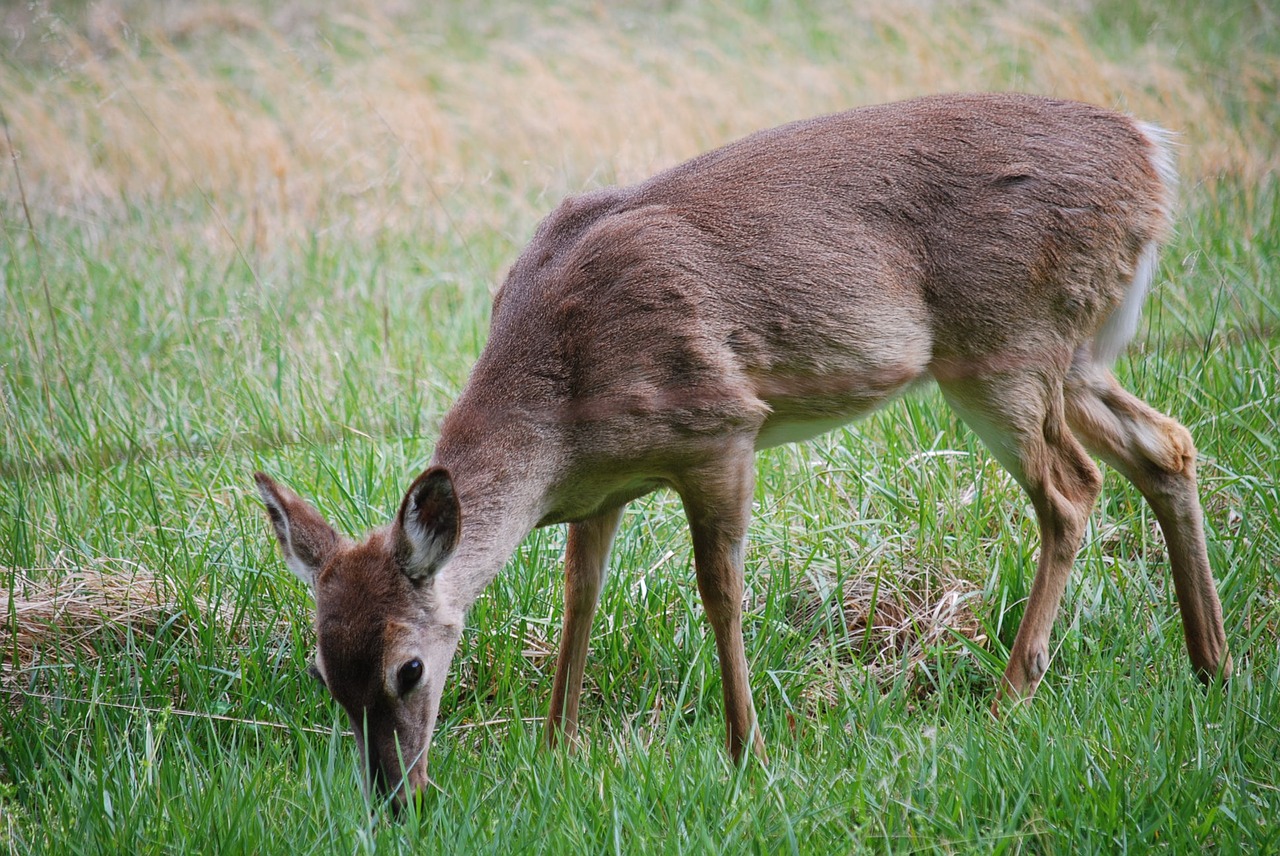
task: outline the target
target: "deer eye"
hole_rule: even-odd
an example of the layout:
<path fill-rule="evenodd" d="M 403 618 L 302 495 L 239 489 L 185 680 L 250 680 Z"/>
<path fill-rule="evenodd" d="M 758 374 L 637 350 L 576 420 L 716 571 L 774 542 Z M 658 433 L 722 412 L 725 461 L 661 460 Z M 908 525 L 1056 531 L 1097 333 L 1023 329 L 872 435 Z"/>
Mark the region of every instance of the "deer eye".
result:
<path fill-rule="evenodd" d="M 404 664 L 397 673 L 398 691 L 403 696 L 415 687 L 421 679 L 423 672 L 423 665 L 420 659 L 414 658 Z"/>
<path fill-rule="evenodd" d="M 327 684 L 323 675 L 314 661 L 307 666 L 306 671 L 308 675 L 319 683 L 327 688 Z"/>

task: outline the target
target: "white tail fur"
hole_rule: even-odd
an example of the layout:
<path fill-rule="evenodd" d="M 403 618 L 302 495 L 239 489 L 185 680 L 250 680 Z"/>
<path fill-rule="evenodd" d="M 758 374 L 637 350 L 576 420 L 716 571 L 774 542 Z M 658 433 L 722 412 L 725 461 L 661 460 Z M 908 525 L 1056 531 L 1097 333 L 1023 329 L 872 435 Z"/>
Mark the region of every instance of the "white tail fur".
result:
<path fill-rule="evenodd" d="M 1092 351 L 1093 358 L 1103 365 L 1111 365 L 1125 349 L 1137 331 L 1143 305 L 1157 270 L 1159 242 L 1154 239 L 1143 246 L 1134 275 L 1119 307 L 1110 315 L 1096 334 Z M 1149 160 L 1152 169 L 1159 178 L 1161 187 L 1160 207 L 1167 226 L 1160 237 L 1165 238 L 1171 226 L 1177 186 L 1177 177 L 1172 151 L 1174 134 L 1154 124 L 1135 121 L 1135 126 L 1145 138 L 1149 147 Z"/>
<path fill-rule="evenodd" d="M 1119 307 L 1110 314 L 1094 338 L 1092 356 L 1099 364 L 1110 366 L 1126 348 L 1136 333 L 1145 299 L 1156 272 L 1159 246 L 1154 240 L 1145 245 L 1139 256 L 1135 272 Z"/>

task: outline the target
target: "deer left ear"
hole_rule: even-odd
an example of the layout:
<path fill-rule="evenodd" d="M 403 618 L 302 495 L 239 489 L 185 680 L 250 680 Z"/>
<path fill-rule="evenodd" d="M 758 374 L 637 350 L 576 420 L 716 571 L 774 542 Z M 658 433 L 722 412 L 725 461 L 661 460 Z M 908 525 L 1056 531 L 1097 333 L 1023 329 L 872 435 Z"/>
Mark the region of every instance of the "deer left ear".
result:
<path fill-rule="evenodd" d="M 460 537 L 461 509 L 449 471 L 442 467 L 432 467 L 418 476 L 409 489 L 402 503 L 397 520 L 397 552 L 405 575 L 416 582 L 431 578 L 452 555 Z"/>
<path fill-rule="evenodd" d="M 289 489 L 277 483 L 264 473 L 258 472 L 254 476 L 261 497 L 282 550 L 287 567 L 302 581 L 314 590 L 316 577 L 320 569 L 337 548 L 340 538 L 334 529 L 309 505 Z"/>

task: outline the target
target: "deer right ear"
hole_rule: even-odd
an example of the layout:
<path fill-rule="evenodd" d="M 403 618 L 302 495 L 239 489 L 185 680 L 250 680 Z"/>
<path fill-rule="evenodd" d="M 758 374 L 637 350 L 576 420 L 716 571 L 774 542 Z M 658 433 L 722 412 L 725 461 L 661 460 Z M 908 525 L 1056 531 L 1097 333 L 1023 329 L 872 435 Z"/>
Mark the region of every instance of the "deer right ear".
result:
<path fill-rule="evenodd" d="M 277 483 L 264 473 L 256 472 L 254 477 L 271 523 L 281 547 L 287 567 L 303 582 L 314 589 L 316 575 L 338 545 L 340 537 L 316 511 L 292 491 Z"/>
<path fill-rule="evenodd" d="M 444 467 L 434 467 L 425 471 L 413 482 L 404 499 L 398 517 L 398 552 L 404 572 L 412 581 L 419 582 L 433 576 L 452 554 L 460 538 L 461 510 L 450 474 Z"/>

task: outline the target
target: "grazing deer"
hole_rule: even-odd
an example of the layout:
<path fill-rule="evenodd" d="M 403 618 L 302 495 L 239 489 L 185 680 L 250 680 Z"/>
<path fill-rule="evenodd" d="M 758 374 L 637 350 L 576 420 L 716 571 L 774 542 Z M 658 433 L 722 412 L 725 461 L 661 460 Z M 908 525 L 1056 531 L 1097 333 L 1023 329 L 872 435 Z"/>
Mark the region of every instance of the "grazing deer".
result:
<path fill-rule="evenodd" d="M 588 638 L 612 543 L 625 503 L 664 486 L 680 494 L 691 531 L 697 583 L 720 655 L 729 753 L 763 755 L 742 637 L 743 559 L 752 500 L 755 450 L 807 438 L 858 418 L 928 378 L 1030 495 L 1042 537 L 1036 576 L 997 696 L 1029 698 L 1048 668 L 1050 630 L 1101 481 L 1086 448 L 1134 482 L 1154 510 L 1167 542 L 1189 656 L 1200 679 L 1227 678 L 1232 667 L 1206 550 L 1192 439 L 1185 428 L 1121 388 L 1108 367 L 1133 335 L 1170 219 L 1175 177 L 1164 131 L 1090 105 L 1014 94 L 935 96 L 861 109 L 763 131 L 626 188 L 608 188 L 565 200 L 541 225 L 494 300 L 489 340 L 460 398 L 445 419 L 433 461 L 410 487 L 393 522 L 357 543 L 341 537 L 299 497 L 261 473 L 255 477 L 289 568 L 315 590 L 318 674 L 350 716 L 371 787 L 400 801 L 427 782 L 426 761 L 444 683 L 468 610 L 531 529 L 568 522 L 563 631 L 547 726 L 548 741 L 575 736 Z"/>

